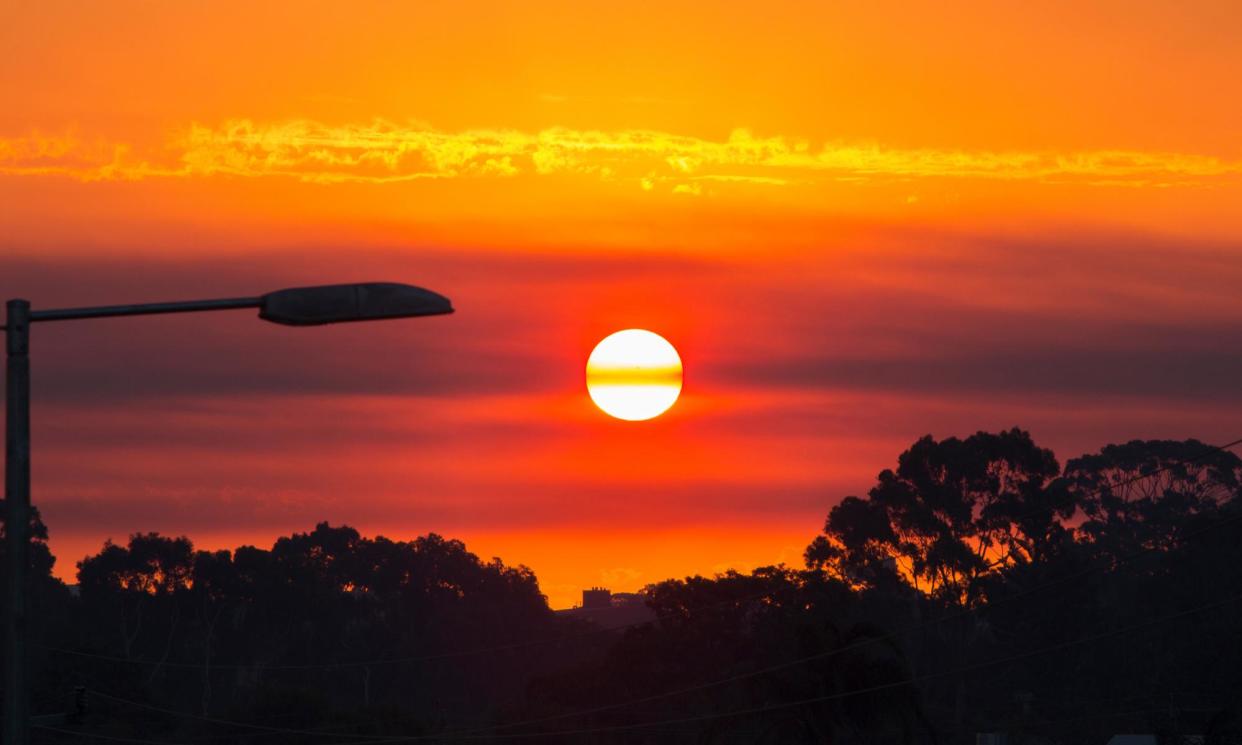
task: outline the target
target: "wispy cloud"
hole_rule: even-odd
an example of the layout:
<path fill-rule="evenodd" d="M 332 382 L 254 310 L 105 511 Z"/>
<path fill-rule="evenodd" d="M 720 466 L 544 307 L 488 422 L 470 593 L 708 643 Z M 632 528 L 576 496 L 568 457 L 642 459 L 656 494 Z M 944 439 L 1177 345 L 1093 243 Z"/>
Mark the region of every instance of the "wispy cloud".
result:
<path fill-rule="evenodd" d="M 215 126 L 195 124 L 160 146 L 145 151 L 136 144 L 83 139 L 77 136 L 37 134 L 0 139 L 0 174 L 23 176 L 64 176 L 84 181 L 225 176 L 248 178 L 280 177 L 325 184 L 348 182 L 381 183 L 423 179 L 488 178 L 572 174 L 599 179 L 631 181 L 642 189 L 658 182 L 691 194 L 701 193 L 700 182 L 742 182 L 777 186 L 800 182 L 941 179 L 985 179 L 1162 187 L 1236 180 L 1242 173 L 1242 162 L 1199 154 L 1126 150 L 1048 151 L 993 151 L 887 147 L 883 145 L 834 142 L 816 146 L 805 140 L 781 136 L 761 137 L 739 128 L 720 141 L 647 130 L 601 131 L 555 127 L 537 132 L 498 129 L 446 132 L 421 123 L 402 124 L 381 120 L 363 124 L 332 125 L 303 119 L 274 123 L 237 119 Z"/>

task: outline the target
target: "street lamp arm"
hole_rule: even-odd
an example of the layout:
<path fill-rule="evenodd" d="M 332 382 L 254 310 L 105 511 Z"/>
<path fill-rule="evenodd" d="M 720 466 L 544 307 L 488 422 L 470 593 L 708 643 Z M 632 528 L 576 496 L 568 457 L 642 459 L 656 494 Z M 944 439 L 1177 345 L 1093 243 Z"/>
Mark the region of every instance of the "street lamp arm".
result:
<path fill-rule="evenodd" d="M 29 318 L 30 322 L 68 320 L 111 317 L 238 309 L 261 307 L 262 297 L 236 298 L 104 306 L 63 309 L 35 310 L 30 312 Z"/>
<path fill-rule="evenodd" d="M 362 283 L 291 288 L 252 297 L 39 310 L 29 310 L 26 322 L 35 322 L 257 308 L 261 319 L 283 325 L 310 326 L 337 323 L 448 314 L 454 311 L 448 298 L 426 289 L 405 284 L 385 282 Z M 12 330 L 6 325 L 4 331 Z"/>

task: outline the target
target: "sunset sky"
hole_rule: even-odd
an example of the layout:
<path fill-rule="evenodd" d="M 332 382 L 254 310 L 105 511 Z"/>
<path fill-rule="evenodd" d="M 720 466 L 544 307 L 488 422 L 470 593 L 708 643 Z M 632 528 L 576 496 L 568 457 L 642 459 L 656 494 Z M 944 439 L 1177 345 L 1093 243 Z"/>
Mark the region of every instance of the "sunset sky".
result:
<path fill-rule="evenodd" d="M 33 332 L 34 501 L 48 523 L 59 576 L 72 581 L 76 560 L 136 530 L 189 535 L 201 549 L 261 545 L 325 519 L 401 540 L 432 531 L 464 540 L 475 553 L 533 567 L 554 608 L 570 606 L 590 584 L 628 591 L 667 577 L 784 562 L 795 564 L 837 500 L 864 491 L 912 440 L 1021 426 L 1063 459 L 1134 436 L 1228 441 L 1242 435 L 1242 56 L 1237 2 L 856 3 L 669 1 L 657 3 L 531 2 L 73 2 L 7 3 L 0 45 L 0 292 L 45 307 L 250 295 L 303 284 L 382 280 L 424 285 L 453 299 L 455 316 L 313 329 L 274 327 L 245 312 L 36 325 Z M 670 412 L 644 423 L 610 419 L 593 406 L 583 383 L 587 355 L 608 333 L 637 326 L 665 336 L 684 361 L 684 392 Z"/>

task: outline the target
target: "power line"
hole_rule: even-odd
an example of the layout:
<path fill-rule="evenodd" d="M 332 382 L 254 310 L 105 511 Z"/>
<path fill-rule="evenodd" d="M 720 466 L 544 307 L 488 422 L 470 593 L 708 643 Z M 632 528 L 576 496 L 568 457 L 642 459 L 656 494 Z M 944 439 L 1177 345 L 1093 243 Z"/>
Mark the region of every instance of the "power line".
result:
<path fill-rule="evenodd" d="M 89 689 L 91 693 L 101 698 L 122 704 L 167 714 L 183 718 L 193 719 L 210 723 L 240 728 L 258 730 L 281 734 L 295 734 L 317 736 L 335 736 L 343 733 L 277 727 L 248 723 L 189 713 L 140 702 L 129 700 L 94 689 Z M 387 737 L 382 735 L 368 735 L 352 735 L 360 738 L 381 740 Z"/>
<path fill-rule="evenodd" d="M 684 695 L 799 666 L 812 661 L 828 659 L 837 655 L 884 641 L 887 637 L 871 637 L 836 649 L 806 656 L 749 672 L 737 674 L 713 681 L 616 703 L 521 721 L 457 731 L 462 734 L 495 731 L 589 715 Z M 1159 552 L 1154 548 L 1142 548 L 1118 559 L 1112 566 L 1093 565 L 1051 581 L 991 601 L 986 605 L 975 606 L 931 620 L 913 624 L 893 632 L 889 636 L 909 633 L 992 609 L 999 605 L 1053 588 L 1069 581 L 1125 564 L 1137 558 Z M 1182 541 L 1242 521 L 1241 513 L 1228 519 L 1214 523 L 1182 536 Z M 1175 467 L 1170 465 L 1139 476 L 1118 482 L 1098 490 L 1094 494 L 1156 476 Z M 1194 459 L 1180 461 L 1183 465 L 1198 460 L 1215 451 L 1224 451 L 1242 443 L 1241 438 L 1221 446 L 1209 446 L 1210 450 Z"/>
<path fill-rule="evenodd" d="M 501 645 L 425 655 L 394 658 L 318 663 L 275 665 L 264 665 L 261 669 L 270 671 L 291 670 L 337 669 L 356 667 L 366 667 L 434 661 L 487 654 L 558 643 L 594 636 L 614 633 L 662 621 L 666 618 L 676 618 L 675 613 L 666 616 L 547 639 L 540 639 Z M 138 660 L 122 656 L 88 652 L 48 645 L 39 645 L 50 651 L 71 656 L 129 664 L 200 670 L 204 665 L 196 663 Z M 1084 499 L 1099 496 L 1106 492 L 1161 475 L 1177 467 L 1172 464 L 1110 484 L 1083 495 Z M 1242 443 L 1242 437 L 1222 445 L 1205 445 L 1205 451 L 1198 456 L 1177 461 L 1177 465 L 1187 465 L 1199 461 L 1215 452 L 1226 452 Z M 734 598 L 728 598 L 699 608 L 709 608 L 746 602 L 772 595 L 771 591 L 766 590 Z M 215 669 L 252 670 L 256 665 L 238 663 L 214 663 L 209 666 Z M 1014 522 L 1047 513 L 1046 507 L 1010 518 Z"/>
<path fill-rule="evenodd" d="M 514 739 L 606 733 L 669 725 L 696 723 L 777 711 L 905 687 L 938 679 L 989 668 L 1064 650 L 1081 645 L 1113 638 L 1142 629 L 1157 626 L 1167 622 L 1224 606 L 1242 599 L 1242 593 L 1238 593 L 1221 600 L 1200 605 L 1153 619 L 1007 656 L 902 680 L 787 702 L 712 714 L 601 727 L 529 733 L 470 735 L 463 733 L 444 733 L 429 735 L 386 737 L 375 739 L 343 741 L 327 745 L 367 745 L 378 742 L 394 743 L 441 739 L 460 740 L 491 739 Z M 67 730 L 54 730 L 85 737 L 95 737 L 95 735 Z M 170 710 L 163 710 L 183 717 L 201 719 L 196 716 Z M 124 703 L 137 703 L 104 694 L 99 694 Z M 290 734 L 306 734 L 297 730 L 283 730 Z M 153 742 L 141 740 L 120 739 L 127 742 Z M 156 745 L 172 745 L 167 742 Z"/>
<path fill-rule="evenodd" d="M 396 657 L 355 661 L 296 664 L 273 664 L 261 667 L 267 671 L 307 671 L 311 669 L 335 669 L 357 667 L 375 667 L 420 662 L 429 662 L 503 652 L 619 632 L 663 621 L 661 617 L 614 626 L 565 636 L 504 644 L 408 657 Z M 49 651 L 76 657 L 147 666 L 202 670 L 202 664 L 187 662 L 158 662 L 93 652 L 84 652 L 72 649 L 39 644 Z M 1175 466 L 1169 465 L 1106 485 L 1083 495 L 1084 500 L 1168 472 Z M 1242 443 L 1242 437 L 1222 445 L 1205 445 L 1205 451 L 1197 456 L 1176 461 L 1183 466 L 1200 461 L 1214 452 L 1226 452 Z M 746 596 L 730 598 L 699 608 L 733 605 L 771 595 L 770 590 Z M 210 667 L 217 669 L 252 669 L 254 664 L 232 663 L 212 663 Z M 1046 507 L 1014 517 L 1015 522 L 1047 513 Z"/>
<path fill-rule="evenodd" d="M 871 637 L 854 644 L 711 682 L 641 698 L 582 710 L 517 722 L 448 732 L 433 736 L 394 737 L 378 735 L 357 735 L 371 742 L 398 742 L 436 737 L 463 738 L 474 733 L 489 732 L 608 711 L 695 692 L 797 666 L 814 660 L 823 659 L 884 640 L 885 637 Z M 906 627 L 895 633 L 905 633 L 995 607 L 1006 602 L 1054 587 L 1066 581 L 1092 573 L 1106 567 L 1092 566 L 1084 570 L 994 601 L 985 606 L 976 606 L 939 618 Z M 277 733 L 319 736 L 344 734 L 327 730 L 299 730 L 258 725 L 195 715 L 123 699 L 96 691 L 98 695 L 124 703 L 170 714 L 225 725 Z M 1085 496 L 1099 495 L 1109 490 L 1154 477 L 1172 469 L 1172 464 L 1143 474 L 1108 485 Z M 1241 438 L 1220 446 L 1206 446 L 1210 449 L 1196 457 L 1179 461 L 1180 466 L 1192 463 L 1215 451 L 1225 451 L 1242 443 Z M 1242 514 L 1182 536 L 1182 540 L 1242 520 Z M 1153 553 L 1156 549 L 1142 549 L 1118 560 L 1112 568 L 1140 556 Z M 746 596 L 714 603 L 706 607 L 745 601 Z M 479 735 L 487 738 L 528 737 L 534 735 Z M 297 666 L 297 669 L 320 669 L 327 665 Z M 772 594 L 766 591 L 752 596 L 760 597 Z M 433 657 L 453 656 L 453 652 Z M 650 621 L 626 626 L 646 625 Z M 551 736 L 560 733 L 541 733 Z M 192 665 L 196 670 L 202 666 Z"/>
<path fill-rule="evenodd" d="M 560 732 L 504 735 L 484 735 L 479 733 L 491 732 L 604 712 L 692 693 L 798 666 L 812 661 L 825 659 L 882 641 L 885 637 L 870 637 L 849 645 L 706 683 L 631 700 L 560 714 L 497 725 L 445 732 L 435 735 L 403 736 L 371 735 L 354 735 L 372 743 L 386 743 L 435 738 L 469 739 L 472 734 L 483 738 L 532 737 L 539 734 L 556 735 Z M 241 728 L 273 733 L 324 736 L 346 734 L 323 729 L 305 730 L 266 726 L 197 715 L 125 699 L 92 689 L 97 695 L 117 702 L 181 717 Z M 1104 568 L 1097 565 L 997 600 L 986 606 L 978 606 L 900 629 L 892 635 L 906 633 L 977 613 L 1007 602 L 1052 588 L 1065 582 L 1091 574 Z M 1226 526 L 1242 522 L 1242 514 L 1184 535 L 1189 538 Z M 1138 557 L 1158 553 L 1156 549 L 1147 548 L 1132 553 L 1118 560 L 1117 565 L 1125 564 Z M 944 677 L 964 670 L 934 673 L 924 678 Z M 1171 616 L 1166 620 L 1197 611 L 1193 610 Z M 1123 629 L 1118 632 L 1106 632 L 1101 638 L 1127 630 Z M 1056 647 L 1078 644 L 1080 639 Z M 1001 660 L 983 663 L 983 665 L 1000 664 Z M 1025 653 L 1014 658 L 1019 659 L 1033 653 Z M 901 684 L 920 680 L 916 678 Z M 1146 624 L 1140 624 L 1130 628 L 1137 628 Z"/>
<path fill-rule="evenodd" d="M 745 673 L 738 674 L 701 684 L 621 702 L 533 719 L 459 731 L 464 732 L 494 731 L 599 713 L 697 692 L 799 666 L 814 661 L 824 660 L 851 651 L 884 641 L 887 637 L 869 637 L 857 642 L 828 651 L 806 656 Z M 985 606 L 976 606 L 931 620 L 913 624 L 893 632 L 889 636 L 905 634 L 991 609 L 1019 598 L 1045 591 L 1071 580 L 1083 577 L 1106 568 L 1099 566 L 1092 566 L 1083 570 L 993 601 Z M 1187 535 L 1187 538 L 1226 526 L 1242 522 L 1242 514 L 1233 517 Z M 1153 553 L 1155 549 L 1143 549 L 1118 560 L 1117 565 L 1125 564 L 1136 558 Z"/>
<path fill-rule="evenodd" d="M 625 708 L 640 704 L 653 702 L 724 685 L 793 667 L 820 659 L 825 659 L 884 640 L 888 637 L 869 637 L 853 644 L 789 661 L 753 671 L 736 675 L 689 687 L 622 702 L 586 709 L 505 724 L 453 731 L 435 736 L 463 736 L 476 733 L 494 733 L 498 730 L 509 729 L 552 721 L 599 713 L 603 711 Z M 978 606 L 967 608 L 956 613 L 906 627 L 894 633 L 907 633 L 923 628 L 970 615 L 1022 597 L 1040 592 L 1067 581 L 1105 569 L 1112 569 L 1142 555 L 1153 553 L 1154 549 L 1143 549 L 1122 558 L 1110 567 L 1096 565 L 1090 566 L 1085 570 L 1027 589 L 991 602 L 986 606 Z M 98 693 L 104 697 L 141 707 L 161 711 L 167 714 L 182 716 L 245 729 L 268 731 L 272 733 L 324 736 L 344 733 L 322 729 L 316 730 L 298 730 L 262 725 L 255 725 L 229 720 L 212 718 L 183 713 L 179 711 L 157 707 L 153 705 L 133 702 L 106 694 Z M 1115 483 L 1109 484 L 1102 488 L 1095 490 L 1094 494 L 1101 494 L 1105 491 L 1158 476 L 1173 467 L 1166 466 L 1147 473 Z M 1242 438 L 1222 446 L 1212 446 L 1200 456 L 1184 459 L 1181 464 L 1191 463 L 1203 458 L 1212 452 L 1225 451 L 1229 448 L 1242 444 Z M 1183 540 L 1242 520 L 1242 514 L 1180 537 Z M 374 743 L 381 741 L 393 741 L 390 736 L 380 735 L 357 735 Z M 731 598 L 721 603 L 713 603 L 713 606 L 744 601 L 746 598 Z M 770 595 L 769 591 L 754 597 Z"/>
<path fill-rule="evenodd" d="M 598 734 L 669 725 L 696 723 L 782 710 L 898 688 L 1014 662 L 1122 635 L 1143 628 L 1151 627 L 1207 610 L 1217 608 L 1242 599 L 1242 592 L 1222 600 L 1205 604 L 1154 619 L 1017 654 L 894 682 L 798 700 L 721 713 L 602 727 L 518 734 L 472 735 L 454 735 L 450 733 L 389 739 L 390 743 L 435 739 L 511 739 Z M 357 741 L 344 741 L 328 745 L 365 745 Z"/>
<path fill-rule="evenodd" d="M 32 724 L 32 728 L 71 736 L 89 738 L 93 740 L 104 740 L 125 743 L 132 743 L 140 745 L 186 745 L 183 743 L 179 743 L 106 735 L 95 733 L 89 733 L 46 725 Z"/>

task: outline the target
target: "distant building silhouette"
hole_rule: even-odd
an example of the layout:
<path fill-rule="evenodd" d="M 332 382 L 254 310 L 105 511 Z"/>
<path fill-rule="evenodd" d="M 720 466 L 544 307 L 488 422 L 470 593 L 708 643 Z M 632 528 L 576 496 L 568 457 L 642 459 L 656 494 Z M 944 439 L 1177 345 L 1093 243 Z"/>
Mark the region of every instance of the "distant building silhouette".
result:
<path fill-rule="evenodd" d="M 594 587 L 582 591 L 583 598 L 581 607 L 584 609 L 603 608 L 607 608 L 612 607 L 612 595 L 610 590 L 606 588 Z"/>
<path fill-rule="evenodd" d="M 654 614 L 646 604 L 646 595 L 642 593 L 612 593 L 608 588 L 593 587 L 583 590 L 582 606 L 558 611 L 558 615 L 583 619 L 595 623 L 604 628 L 612 628 L 646 622 L 655 618 Z"/>

